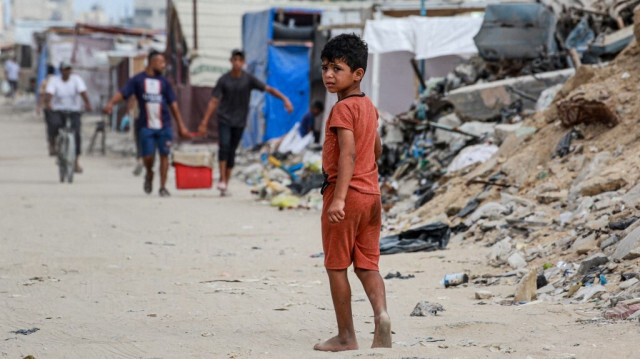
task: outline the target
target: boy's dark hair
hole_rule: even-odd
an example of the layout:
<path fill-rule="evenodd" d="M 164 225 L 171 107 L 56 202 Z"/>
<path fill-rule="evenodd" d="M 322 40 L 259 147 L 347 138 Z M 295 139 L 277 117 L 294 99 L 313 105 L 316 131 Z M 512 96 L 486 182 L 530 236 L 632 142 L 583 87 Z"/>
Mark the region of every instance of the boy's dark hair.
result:
<path fill-rule="evenodd" d="M 158 51 L 154 50 L 153 50 L 148 54 L 148 58 L 147 60 L 148 64 L 151 64 L 152 60 L 157 56 L 161 55 L 164 56 L 164 54 Z"/>
<path fill-rule="evenodd" d="M 342 60 L 350 67 L 351 71 L 354 71 L 361 67 L 366 73 L 368 53 L 368 48 L 366 43 L 358 36 L 354 34 L 342 34 L 333 38 L 326 44 L 321 53 L 321 59 L 331 61 L 338 59 Z"/>
<path fill-rule="evenodd" d="M 54 66 L 52 64 L 48 64 L 47 67 L 47 75 L 51 75 L 55 74 L 55 70 L 56 70 Z"/>
<path fill-rule="evenodd" d="M 316 101 L 312 104 L 312 108 L 314 108 L 321 112 L 325 111 L 324 110 L 324 104 L 320 101 Z"/>
<path fill-rule="evenodd" d="M 231 54 L 231 58 L 238 56 L 243 60 L 245 59 L 245 53 L 241 50 L 237 49 L 233 49 Z"/>

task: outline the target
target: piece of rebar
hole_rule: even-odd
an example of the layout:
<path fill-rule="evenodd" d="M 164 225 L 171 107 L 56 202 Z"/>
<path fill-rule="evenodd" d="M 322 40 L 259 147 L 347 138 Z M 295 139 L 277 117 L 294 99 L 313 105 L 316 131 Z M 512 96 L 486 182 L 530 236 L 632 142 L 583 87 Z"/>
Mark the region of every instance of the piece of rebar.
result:
<path fill-rule="evenodd" d="M 508 90 L 519 96 L 523 98 L 531 101 L 535 103 L 538 99 L 535 97 L 531 95 L 517 89 L 511 86 L 506 86 L 507 90 Z"/>
<path fill-rule="evenodd" d="M 466 182 L 466 184 L 467 186 L 471 184 L 481 184 L 494 186 L 505 187 L 505 188 L 512 187 L 516 187 L 517 189 L 517 186 L 506 183 L 500 183 L 482 180 L 475 180 L 473 179 Z"/>
<path fill-rule="evenodd" d="M 478 139 L 482 137 L 468 132 L 466 132 L 457 128 L 455 128 L 448 126 L 435 122 L 429 122 L 429 125 L 434 127 L 438 129 L 444 130 L 449 132 L 453 132 L 472 137 L 476 139 Z"/>
<path fill-rule="evenodd" d="M 423 89 L 426 89 L 427 87 L 419 67 L 417 60 L 414 58 L 412 58 L 411 61 L 412 67 L 414 71 L 414 73 L 420 82 L 421 85 Z"/>

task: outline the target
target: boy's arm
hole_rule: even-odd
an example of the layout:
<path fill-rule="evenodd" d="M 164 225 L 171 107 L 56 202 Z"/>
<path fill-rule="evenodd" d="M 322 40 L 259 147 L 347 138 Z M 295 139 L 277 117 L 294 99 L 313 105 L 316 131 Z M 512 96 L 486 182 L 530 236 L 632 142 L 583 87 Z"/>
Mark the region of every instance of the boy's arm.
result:
<path fill-rule="evenodd" d="M 190 134 L 183 122 L 181 114 L 179 110 L 178 103 L 175 101 L 170 104 L 170 109 L 178 125 L 179 135 L 182 137 L 186 138 L 190 137 Z"/>
<path fill-rule="evenodd" d="M 80 93 L 85 105 L 85 111 L 88 112 L 92 112 L 92 107 L 88 96 L 86 91 L 84 91 Z"/>
<path fill-rule="evenodd" d="M 206 137 L 207 131 L 208 122 L 218 106 L 220 100 L 216 96 L 212 97 L 208 104 L 207 109 L 203 118 L 198 128 L 198 135 L 202 137 Z"/>
<path fill-rule="evenodd" d="M 288 113 L 292 113 L 294 109 L 292 104 L 288 98 L 286 96 L 276 89 L 272 87 L 268 86 L 265 87 L 265 92 L 266 92 L 282 100 L 284 103 L 285 108 Z"/>
<path fill-rule="evenodd" d="M 338 173 L 336 187 L 331 205 L 330 205 L 327 213 L 330 223 L 338 223 L 345 218 L 344 208 L 347 193 L 354 171 L 356 159 L 356 154 L 354 134 L 351 130 L 341 128 L 337 129 L 340 154 L 338 164 Z"/>
<path fill-rule="evenodd" d="M 117 92 L 110 100 L 105 107 L 103 111 L 105 114 L 109 114 L 110 115 L 113 109 L 113 106 L 117 103 L 125 99 L 121 92 Z"/>
<path fill-rule="evenodd" d="M 376 161 L 378 160 L 382 153 L 382 148 L 381 141 L 380 137 L 378 133 L 376 133 L 376 136 L 374 148 L 374 152 Z"/>

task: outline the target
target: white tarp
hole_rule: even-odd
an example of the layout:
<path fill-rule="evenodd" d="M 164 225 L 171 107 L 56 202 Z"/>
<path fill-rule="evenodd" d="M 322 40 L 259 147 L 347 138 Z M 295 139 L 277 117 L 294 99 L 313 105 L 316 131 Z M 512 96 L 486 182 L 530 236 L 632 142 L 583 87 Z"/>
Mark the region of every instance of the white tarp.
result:
<path fill-rule="evenodd" d="M 378 20 L 368 20 L 365 25 L 364 38 L 368 45 L 370 54 L 379 54 L 393 52 L 406 51 L 414 53 L 416 59 L 430 59 L 443 56 L 456 55 L 460 56 L 477 54 L 477 50 L 473 38 L 478 32 L 483 21 L 483 17 L 419 17 L 414 16 L 406 18 L 390 18 Z"/>

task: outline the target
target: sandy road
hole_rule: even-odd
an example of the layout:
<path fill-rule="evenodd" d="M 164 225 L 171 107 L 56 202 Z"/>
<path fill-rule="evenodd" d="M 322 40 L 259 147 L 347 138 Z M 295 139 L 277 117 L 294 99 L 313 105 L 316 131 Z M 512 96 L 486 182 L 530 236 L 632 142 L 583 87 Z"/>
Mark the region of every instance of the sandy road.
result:
<path fill-rule="evenodd" d="M 480 305 L 473 297 L 476 287 L 445 289 L 438 284 L 445 273 L 466 270 L 482 274 L 486 248 L 451 245 L 451 249 L 434 253 L 402 254 L 382 257 L 383 275 L 392 270 L 415 274 L 415 279 L 386 281 L 394 334 L 394 349 L 330 354 L 311 351 L 313 344 L 330 336 L 335 325 L 326 277 L 321 260 L 309 256 L 321 251 L 318 212 L 281 212 L 252 201 L 245 186 L 236 184 L 234 197 L 220 198 L 212 191 L 178 191 L 170 184 L 171 198 L 166 199 L 143 194 L 141 178 L 131 176 L 132 160 L 113 155 L 83 157 L 84 172 L 72 185 L 58 183 L 54 160 L 46 155 L 42 120 L 29 113 L 13 113 L 5 106 L 0 108 L 0 358 L 22 358 L 30 354 L 37 358 L 399 358 L 571 358 L 638 357 L 640 327 L 635 323 L 595 324 L 577 321 L 597 316 L 588 306 L 539 303 L 523 306 Z M 361 286 L 353 281 L 353 302 L 356 327 L 361 348 L 369 347 L 372 337 L 372 314 Z M 441 303 L 447 310 L 437 317 L 408 317 L 419 299 Z M 512 286 L 487 287 L 496 295 L 506 296 L 514 291 Z M 39 327 L 37 332 L 25 336 L 9 332 Z"/>

